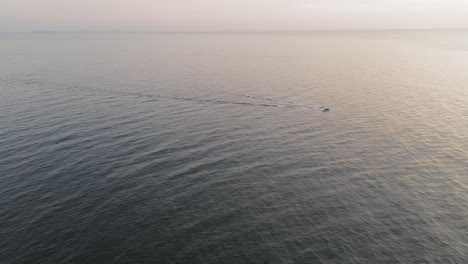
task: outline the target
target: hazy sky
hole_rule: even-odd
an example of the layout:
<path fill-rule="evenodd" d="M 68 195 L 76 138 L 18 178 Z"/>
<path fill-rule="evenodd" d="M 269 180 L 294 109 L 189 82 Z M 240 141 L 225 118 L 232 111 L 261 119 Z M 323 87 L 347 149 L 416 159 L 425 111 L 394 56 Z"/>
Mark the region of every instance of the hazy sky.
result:
<path fill-rule="evenodd" d="M 212 31 L 235 30 L 299 30 L 346 29 L 440 28 L 468 28 L 468 0 L 0 0 L 0 31 L 35 30 L 128 30 L 151 31 Z"/>

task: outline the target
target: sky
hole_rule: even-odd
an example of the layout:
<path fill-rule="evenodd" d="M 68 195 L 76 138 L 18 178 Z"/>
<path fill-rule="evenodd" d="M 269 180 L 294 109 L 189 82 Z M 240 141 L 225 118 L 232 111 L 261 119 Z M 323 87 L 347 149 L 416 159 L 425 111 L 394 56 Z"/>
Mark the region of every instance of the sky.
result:
<path fill-rule="evenodd" d="M 0 0 L 0 31 L 58 30 L 87 31 L 214 31 L 313 30 L 370 29 L 468 29 L 468 0 Z"/>

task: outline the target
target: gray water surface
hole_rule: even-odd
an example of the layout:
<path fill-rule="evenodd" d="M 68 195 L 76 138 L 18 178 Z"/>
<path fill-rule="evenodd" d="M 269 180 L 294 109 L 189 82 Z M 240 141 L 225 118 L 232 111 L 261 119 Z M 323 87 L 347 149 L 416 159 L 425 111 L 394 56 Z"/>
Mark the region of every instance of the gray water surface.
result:
<path fill-rule="evenodd" d="M 458 31 L 338 32 L 259 34 L 0 34 L 0 243 L 0 263 L 388 263 L 468 263 L 468 32 Z M 327 104 L 332 110 L 324 114 L 318 107 Z"/>

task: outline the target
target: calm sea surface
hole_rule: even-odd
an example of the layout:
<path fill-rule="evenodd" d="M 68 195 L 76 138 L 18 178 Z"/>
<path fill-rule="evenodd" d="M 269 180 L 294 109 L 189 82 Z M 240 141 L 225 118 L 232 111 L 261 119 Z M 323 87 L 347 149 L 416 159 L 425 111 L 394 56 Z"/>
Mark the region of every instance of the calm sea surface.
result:
<path fill-rule="evenodd" d="M 5 264 L 30 263 L 332 263 L 468 263 L 468 32 L 458 31 L 355 32 L 216 34 L 82 34 L 75 33 L 0 34 L 0 263 Z M 321 112 L 320 105 L 330 106 L 331 112 Z"/>

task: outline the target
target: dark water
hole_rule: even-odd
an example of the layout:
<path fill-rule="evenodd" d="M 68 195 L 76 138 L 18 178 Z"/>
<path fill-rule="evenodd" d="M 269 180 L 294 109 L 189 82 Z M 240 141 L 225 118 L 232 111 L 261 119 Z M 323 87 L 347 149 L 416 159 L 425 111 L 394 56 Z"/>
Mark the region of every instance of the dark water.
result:
<path fill-rule="evenodd" d="M 292 34 L 2 34 L 0 40 L 0 263 L 449 263 L 468 263 L 468 32 L 454 32 L 348 32 Z M 315 107 L 327 104 L 332 110 L 325 114 Z"/>

